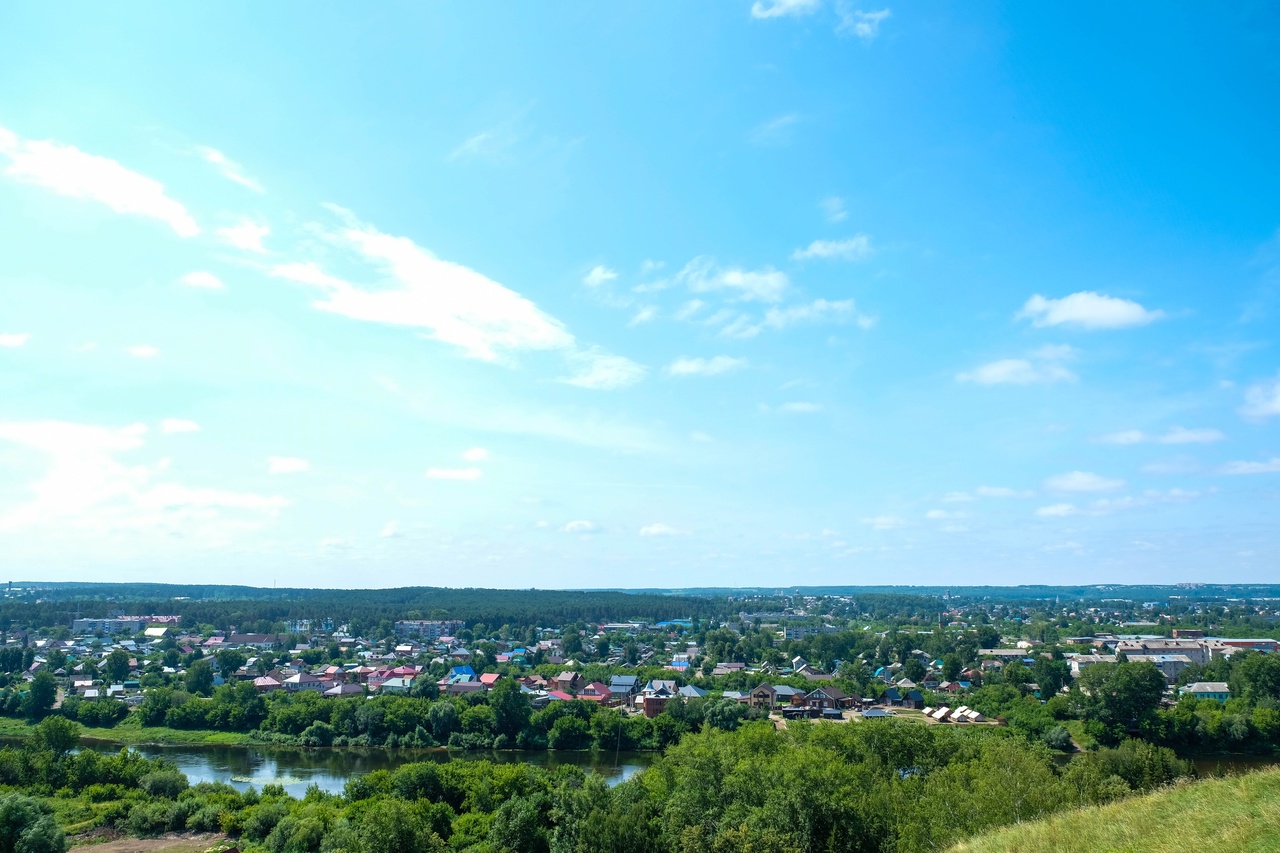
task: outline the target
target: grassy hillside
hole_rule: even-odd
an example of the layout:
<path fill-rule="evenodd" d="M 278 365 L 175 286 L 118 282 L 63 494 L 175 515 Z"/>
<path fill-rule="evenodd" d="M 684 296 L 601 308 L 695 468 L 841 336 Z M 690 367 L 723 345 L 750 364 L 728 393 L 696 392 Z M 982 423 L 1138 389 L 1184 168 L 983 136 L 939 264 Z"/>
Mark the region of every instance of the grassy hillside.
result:
<path fill-rule="evenodd" d="M 1175 786 L 1161 792 L 1100 807 L 1082 809 L 984 835 L 958 845 L 952 853 L 1056 853 L 1184 853 L 1195 848 L 1244 852 L 1280 851 L 1280 770 L 1265 771 Z"/>

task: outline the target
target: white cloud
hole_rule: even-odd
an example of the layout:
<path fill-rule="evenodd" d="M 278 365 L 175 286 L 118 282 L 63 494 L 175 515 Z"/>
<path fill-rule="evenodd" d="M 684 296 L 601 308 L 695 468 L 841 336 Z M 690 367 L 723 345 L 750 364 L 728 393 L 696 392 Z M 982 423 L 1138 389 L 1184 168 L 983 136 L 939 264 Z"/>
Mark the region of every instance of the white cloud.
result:
<path fill-rule="evenodd" d="M 1237 461 L 1229 462 L 1220 469 L 1222 474 L 1235 475 L 1264 474 L 1271 473 L 1280 473 L 1280 457 L 1274 457 L 1266 461 Z"/>
<path fill-rule="evenodd" d="M 1143 443 L 1148 440 L 1148 436 L 1140 430 L 1125 430 L 1101 436 L 1099 440 L 1103 443 L 1119 445 L 1130 445 Z"/>
<path fill-rule="evenodd" d="M 582 279 L 582 283 L 589 287 L 597 287 L 607 282 L 617 279 L 619 273 L 603 265 L 597 265 L 590 270 Z"/>
<path fill-rule="evenodd" d="M 1159 310 L 1152 311 L 1133 301 L 1107 296 L 1090 291 L 1081 291 L 1060 299 L 1049 299 L 1037 294 L 1030 298 L 1016 317 L 1020 319 L 1029 319 L 1035 327 L 1073 326 L 1085 329 L 1117 329 L 1145 325 L 1163 317 L 1164 313 Z"/>
<path fill-rule="evenodd" d="M 1080 512 L 1073 504 L 1067 503 L 1059 503 L 1038 508 L 1035 515 L 1043 517 L 1066 517 L 1075 515 Z"/>
<path fill-rule="evenodd" d="M 152 345 L 141 344 L 132 346 L 126 348 L 126 352 L 133 357 L 143 359 L 150 359 L 160 356 L 160 350 Z"/>
<path fill-rule="evenodd" d="M 401 536 L 399 529 L 399 523 L 395 520 L 391 520 L 386 523 L 378 535 L 382 538 L 397 538 Z"/>
<path fill-rule="evenodd" d="M 828 259 L 858 261 L 868 258 L 874 252 L 869 236 L 865 234 L 858 234 L 854 236 L 839 240 L 828 240 L 824 239 L 814 240 L 807 248 L 794 250 L 791 256 L 792 260 Z"/>
<path fill-rule="evenodd" d="M 833 223 L 839 223 L 847 218 L 847 212 L 844 199 L 836 196 L 832 196 L 822 200 L 819 205 L 821 207 L 828 222 Z"/>
<path fill-rule="evenodd" d="M 769 0 L 769 2 L 754 2 L 751 8 L 752 17 L 758 19 L 766 19 L 780 17 L 809 15 L 817 11 L 821 6 L 821 0 Z"/>
<path fill-rule="evenodd" d="M 201 289 L 221 290 L 225 288 L 224 283 L 215 275 L 206 271 L 194 271 L 182 276 L 178 281 L 184 286 Z"/>
<path fill-rule="evenodd" d="M 247 175 L 242 166 L 226 157 L 223 153 L 210 147 L 200 146 L 196 150 L 203 159 L 215 166 L 224 177 L 257 193 L 263 193 L 264 189 L 258 181 Z"/>
<path fill-rule="evenodd" d="M 188 487 L 169 478 L 166 460 L 152 465 L 122 462 L 118 457 L 141 450 L 147 430 L 143 423 L 117 428 L 51 421 L 47 422 L 12 422 L 0 424 L 0 438 L 49 456 L 49 469 L 32 486 L 33 500 L 0 518 L 0 530 L 37 525 L 68 525 L 105 534 L 116 534 L 122 531 L 164 528 L 176 533 L 178 527 L 194 525 L 200 530 L 210 530 L 224 521 L 224 512 L 273 515 L 290 504 L 286 498 L 225 490 Z"/>
<path fill-rule="evenodd" d="M 625 357 L 608 353 L 596 347 L 572 353 L 568 357 L 570 362 L 576 366 L 578 371 L 573 376 L 562 379 L 563 383 L 593 390 L 611 390 L 630 386 L 642 380 L 647 372 L 647 368 Z"/>
<path fill-rule="evenodd" d="M 239 249 L 260 254 L 264 254 L 268 252 L 262 241 L 272 232 L 270 226 L 247 218 L 242 218 L 237 224 L 216 229 L 215 233 L 224 242 Z"/>
<path fill-rule="evenodd" d="M 506 353 L 522 350 L 573 350 L 577 342 L 561 322 L 541 311 L 533 302 L 470 268 L 439 259 L 407 238 L 387 235 L 357 221 L 344 211 L 334 209 L 347 223 L 334 239 L 353 249 L 378 269 L 388 279 L 375 289 L 358 286 L 328 274 L 313 263 L 292 263 L 272 267 L 272 275 L 320 288 L 324 294 L 313 307 L 361 321 L 426 329 L 428 338 L 462 348 L 469 357 L 494 362 L 501 361 Z"/>
<path fill-rule="evenodd" d="M 168 418 L 161 421 L 161 432 L 168 434 L 190 433 L 200 431 L 200 427 L 198 423 L 192 420 L 173 418 Z"/>
<path fill-rule="evenodd" d="M 786 274 L 769 267 L 754 271 L 737 268 L 719 268 L 714 259 L 707 256 L 701 256 L 689 262 L 676 276 L 677 281 L 686 284 L 691 291 L 700 293 L 704 292 L 725 291 L 744 301 L 778 302 L 790 284 Z"/>
<path fill-rule="evenodd" d="M 1164 435 L 1156 439 L 1157 443 L 1173 445 L 1200 443 L 1215 443 L 1226 438 L 1225 434 L 1214 428 L 1197 428 L 1191 429 L 1175 426 Z"/>
<path fill-rule="evenodd" d="M 690 438 L 695 441 L 703 443 L 707 443 L 713 440 L 709 434 L 701 431 L 695 431 L 690 434 Z"/>
<path fill-rule="evenodd" d="M 574 520 L 567 523 L 561 528 L 563 532 L 571 534 L 589 534 L 599 532 L 600 528 L 597 524 L 589 520 Z"/>
<path fill-rule="evenodd" d="M 269 456 L 268 461 L 268 474 L 273 475 L 290 474 L 308 472 L 310 468 L 309 460 L 293 457 Z"/>
<path fill-rule="evenodd" d="M 1246 389 L 1245 396 L 1245 402 L 1240 411 L 1241 415 L 1251 420 L 1261 420 L 1271 417 L 1280 415 L 1280 373 L 1274 379 L 1255 384 Z"/>
<path fill-rule="evenodd" d="M 654 306 L 646 306 L 637 311 L 628 323 L 628 326 L 633 327 L 648 323 L 655 319 L 658 314 L 658 309 Z"/>
<path fill-rule="evenodd" d="M 1209 428 L 1200 428 L 1190 429 L 1176 426 L 1159 436 L 1151 436 L 1139 430 L 1126 430 L 1102 436 L 1099 440 L 1104 443 L 1122 445 L 1132 445 L 1150 442 L 1169 445 L 1212 443 L 1224 440 L 1226 436 L 1220 430 Z"/>
<path fill-rule="evenodd" d="M 480 447 L 476 447 L 467 450 L 462 455 L 463 460 L 469 462 L 480 462 L 488 460 L 491 454 L 486 448 Z"/>
<path fill-rule="evenodd" d="M 1045 487 L 1051 491 L 1070 492 L 1093 492 L 1114 490 L 1124 486 L 1124 481 L 1104 477 L 1090 472 L 1078 471 L 1072 471 L 1064 474 L 1049 477 L 1045 482 Z"/>
<path fill-rule="evenodd" d="M 810 303 L 795 305 L 784 308 L 771 308 L 766 311 L 762 325 L 775 329 L 784 329 L 797 324 L 830 321 L 839 322 L 852 318 L 862 329 L 867 329 L 875 324 L 877 318 L 858 313 L 853 299 L 831 301 L 820 298 Z"/>
<path fill-rule="evenodd" d="M 931 520 L 947 520 L 958 519 L 966 517 L 966 513 L 957 511 L 950 511 L 938 509 L 932 509 L 927 512 L 925 518 Z"/>
<path fill-rule="evenodd" d="M 824 407 L 820 404 L 804 401 L 786 402 L 778 407 L 778 412 L 804 414 L 823 412 Z"/>
<path fill-rule="evenodd" d="M 666 524 L 660 523 L 655 523 L 641 527 L 638 534 L 642 537 L 651 537 L 674 536 L 681 535 L 683 531 Z"/>
<path fill-rule="evenodd" d="M 693 299 L 684 303 L 674 316 L 676 320 L 685 321 L 690 320 L 693 316 L 706 306 L 705 301 L 698 299 Z"/>
<path fill-rule="evenodd" d="M 1019 385 L 1042 384 L 1049 384 L 1061 381 L 1075 381 L 1077 377 L 1069 370 L 1055 363 L 1041 363 L 1037 364 L 1025 359 L 1003 359 L 980 366 L 971 371 L 961 373 L 957 375 L 957 381 L 986 385 L 1011 384 Z"/>
<path fill-rule="evenodd" d="M 0 348 L 16 348 L 21 347 L 27 344 L 31 338 L 30 333 L 4 333 L 0 335 Z"/>
<path fill-rule="evenodd" d="M 836 34 L 844 36 L 855 36 L 866 42 L 873 41 L 879 34 L 880 23 L 891 17 L 891 11 L 887 8 L 881 10 L 868 12 L 850 9 L 848 2 L 840 2 L 837 7 L 841 19 L 836 28 Z"/>
<path fill-rule="evenodd" d="M 428 469 L 425 476 L 429 479 L 456 481 L 474 481 L 480 479 L 483 473 L 481 469 L 472 467 L 451 469 L 433 467 Z"/>
<path fill-rule="evenodd" d="M 114 160 L 86 153 L 73 146 L 49 140 L 24 140 L 0 126 L 0 154 L 10 161 L 3 174 L 20 182 L 41 186 L 65 196 L 96 201 L 121 214 L 141 216 L 165 222 L 180 237 L 191 237 L 200 234 L 200 228 L 184 206 L 167 195 L 163 184 L 129 169 Z"/>
<path fill-rule="evenodd" d="M 677 359 L 665 369 L 671 376 L 713 376 L 741 369 L 747 365 L 747 360 L 720 355 L 710 358 L 690 358 L 682 357 Z"/>
<path fill-rule="evenodd" d="M 949 503 L 970 502 L 974 500 L 974 498 L 966 492 L 954 491 L 948 493 L 943 497 L 943 501 Z"/>
<path fill-rule="evenodd" d="M 980 486 L 975 490 L 976 494 L 983 497 L 1000 498 L 1021 498 L 1030 497 L 1032 493 L 1029 491 L 1021 491 L 1007 487 L 1002 487 Z"/>
<path fill-rule="evenodd" d="M 770 147 L 777 146 L 783 146 L 789 143 L 792 137 L 792 129 L 801 117 L 796 113 L 788 113 L 776 117 L 753 128 L 748 135 L 748 141 L 754 145 Z"/>
<path fill-rule="evenodd" d="M 889 530 L 901 528 L 906 526 L 907 522 L 903 519 L 893 516 L 884 515 L 874 517 L 861 519 L 863 523 L 877 530 Z"/>

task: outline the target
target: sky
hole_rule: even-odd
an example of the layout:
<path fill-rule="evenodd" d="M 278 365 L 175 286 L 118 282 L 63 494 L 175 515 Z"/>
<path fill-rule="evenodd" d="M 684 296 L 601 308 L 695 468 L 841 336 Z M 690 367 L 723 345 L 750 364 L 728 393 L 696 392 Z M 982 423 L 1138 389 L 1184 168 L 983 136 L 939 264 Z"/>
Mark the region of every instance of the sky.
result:
<path fill-rule="evenodd" d="M 37 3 L 0 9 L 0 565 L 13 580 L 158 581 L 340 587 L 420 585 L 530 588 L 1276 581 L 1280 544 L 1280 12 L 1273 4 L 858 4 L 849 0 L 725 0 L 713 3 L 386 3 L 371 7 L 250 3 L 84 6 L 73 16 Z"/>

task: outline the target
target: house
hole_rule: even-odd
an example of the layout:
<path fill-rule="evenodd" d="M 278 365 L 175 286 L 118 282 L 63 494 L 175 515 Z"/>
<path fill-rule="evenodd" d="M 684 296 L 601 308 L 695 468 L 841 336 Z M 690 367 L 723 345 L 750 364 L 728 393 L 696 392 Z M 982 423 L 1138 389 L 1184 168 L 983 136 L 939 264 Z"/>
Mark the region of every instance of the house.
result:
<path fill-rule="evenodd" d="M 548 699 L 560 701 L 572 701 L 575 697 L 567 692 L 560 690 L 553 690 L 547 693 Z"/>
<path fill-rule="evenodd" d="M 708 691 L 693 685 L 685 685 L 677 691 L 680 696 L 686 699 L 702 698 L 708 695 Z"/>
<path fill-rule="evenodd" d="M 853 707 L 857 700 L 834 686 L 824 686 L 811 691 L 805 698 L 805 703 L 809 708 L 820 711 L 835 710 Z"/>
<path fill-rule="evenodd" d="M 639 690 L 640 685 L 637 676 L 624 676 L 616 675 L 611 677 L 609 688 L 613 698 L 621 703 L 629 704 L 631 699 Z"/>
<path fill-rule="evenodd" d="M 748 703 L 753 707 L 772 710 L 779 707 L 794 706 L 803 704 L 805 694 L 787 685 L 776 685 L 762 684 L 748 694 Z"/>
<path fill-rule="evenodd" d="M 1214 700 L 1225 703 L 1230 697 L 1230 689 L 1227 682 L 1195 682 L 1182 688 L 1181 693 L 1192 695 L 1201 700 Z"/>
<path fill-rule="evenodd" d="M 578 673 L 566 670 L 562 672 L 554 679 L 556 688 L 561 691 L 572 694 L 578 692 L 585 683 L 585 679 Z"/>
<path fill-rule="evenodd" d="M 492 689 L 493 687 L 501 677 L 501 673 L 486 673 L 479 676 L 479 681 L 488 689 Z"/>
<path fill-rule="evenodd" d="M 466 681 L 450 682 L 441 687 L 441 693 L 448 695 L 463 695 L 474 693 L 482 692 L 486 690 L 485 685 L 477 679 L 472 681 Z"/>
<path fill-rule="evenodd" d="M 253 684 L 256 690 L 261 693 L 273 692 L 282 688 L 282 683 L 278 680 L 269 676 L 261 676 L 253 680 Z"/>
<path fill-rule="evenodd" d="M 924 706 L 924 698 L 920 690 L 909 690 L 903 695 L 902 706 L 906 708 L 918 708 Z"/>
<path fill-rule="evenodd" d="M 414 682 L 414 677 L 398 676 L 384 680 L 378 688 L 379 693 L 386 694 L 405 694 L 409 693 Z"/>
<path fill-rule="evenodd" d="M 286 691 L 292 693 L 306 690 L 317 691 L 322 691 L 323 689 L 321 680 L 310 674 L 305 672 L 300 672 L 285 679 L 283 685 Z"/>
<path fill-rule="evenodd" d="M 879 698 L 876 704 L 881 704 L 895 706 L 901 706 L 903 699 L 901 694 L 897 688 L 891 687 L 884 692 Z"/>
<path fill-rule="evenodd" d="M 890 712 L 882 708 L 871 708 L 861 712 L 860 716 L 865 719 L 880 719 L 892 716 Z"/>
<path fill-rule="evenodd" d="M 360 695 L 364 695 L 364 689 L 360 684 L 346 683 L 339 683 L 324 691 L 322 695 L 327 698 L 343 698 Z"/>

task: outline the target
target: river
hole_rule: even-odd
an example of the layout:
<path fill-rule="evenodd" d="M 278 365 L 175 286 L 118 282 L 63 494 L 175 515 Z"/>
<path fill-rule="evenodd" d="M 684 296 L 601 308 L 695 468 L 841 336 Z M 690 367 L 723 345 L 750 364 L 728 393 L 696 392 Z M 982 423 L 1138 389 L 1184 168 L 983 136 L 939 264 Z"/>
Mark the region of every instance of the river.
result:
<path fill-rule="evenodd" d="M 240 790 L 253 786 L 259 789 L 265 784 L 280 784 L 293 796 L 302 797 L 309 785 L 316 785 L 326 792 L 340 794 L 349 778 L 382 769 L 391 770 L 406 763 L 427 761 L 486 760 L 505 763 L 520 762 L 546 767 L 569 764 L 600 775 L 611 785 L 624 781 L 650 764 L 655 758 L 654 753 L 632 752 L 590 752 L 534 751 L 451 752 L 445 749 L 295 749 L 265 746 L 139 746 L 130 748 L 147 757 L 168 759 L 192 782 L 225 782 Z M 86 748 L 112 754 L 119 752 L 120 746 L 108 744 L 86 744 Z"/>

